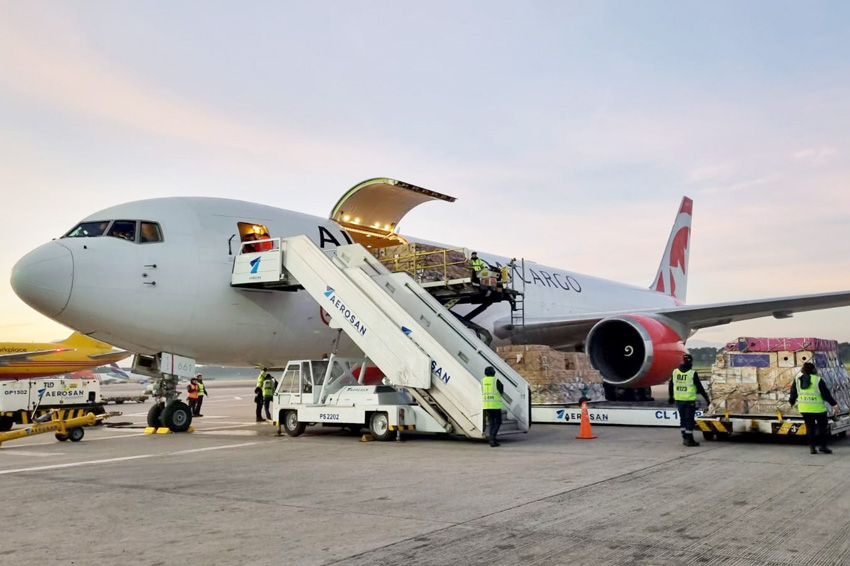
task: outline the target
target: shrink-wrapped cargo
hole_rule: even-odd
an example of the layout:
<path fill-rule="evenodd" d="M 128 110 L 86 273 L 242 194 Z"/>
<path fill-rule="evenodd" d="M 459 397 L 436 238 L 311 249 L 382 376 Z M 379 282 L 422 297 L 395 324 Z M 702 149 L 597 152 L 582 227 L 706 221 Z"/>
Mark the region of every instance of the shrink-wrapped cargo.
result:
<path fill-rule="evenodd" d="M 528 381 L 534 404 L 575 404 L 584 398 L 590 401 L 603 401 L 605 397 L 601 374 L 591 366 L 587 354 L 572 352 L 560 352 L 543 345 L 512 345 L 497 348 L 497 352 L 503 360 Z"/>
<path fill-rule="evenodd" d="M 725 351 L 718 355 L 709 380 L 709 390 L 712 402 L 708 412 L 744 415 L 751 414 L 799 416 L 799 412 L 788 403 L 791 385 L 800 371 L 803 364 L 811 361 L 817 368 L 818 374 L 829 388 L 842 410 L 847 411 L 850 406 L 850 378 L 839 357 L 837 341 L 814 338 L 742 338 L 737 341 L 728 343 Z"/>

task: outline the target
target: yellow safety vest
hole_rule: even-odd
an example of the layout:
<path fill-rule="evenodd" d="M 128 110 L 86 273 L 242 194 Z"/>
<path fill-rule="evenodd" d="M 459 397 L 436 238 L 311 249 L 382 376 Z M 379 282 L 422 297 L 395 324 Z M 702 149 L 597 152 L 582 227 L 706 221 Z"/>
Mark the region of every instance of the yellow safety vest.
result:
<path fill-rule="evenodd" d="M 796 386 L 798 395 L 797 400 L 797 408 L 800 413 L 825 413 L 827 408 L 819 388 L 820 377 L 816 375 L 811 375 L 811 380 L 809 388 L 802 388 L 800 380 L 801 376 L 796 376 Z"/>
<path fill-rule="evenodd" d="M 269 398 L 274 396 L 274 381 L 271 376 L 267 376 L 263 383 L 262 389 L 264 397 Z"/>
<path fill-rule="evenodd" d="M 471 265 L 474 271 L 479 271 L 485 268 L 485 262 L 479 258 L 476 258 L 471 261 Z"/>
<path fill-rule="evenodd" d="M 203 383 L 199 382 L 198 383 L 198 396 L 201 397 L 205 396 L 205 387 Z"/>
<path fill-rule="evenodd" d="M 262 384 L 267 374 L 265 370 L 262 370 L 257 379 L 256 387 L 262 387 Z"/>
<path fill-rule="evenodd" d="M 485 376 L 482 381 L 483 409 L 502 409 L 502 399 L 497 388 L 495 376 Z"/>
<path fill-rule="evenodd" d="M 673 373 L 672 380 L 673 380 L 674 398 L 677 401 L 696 401 L 697 397 L 697 389 L 694 382 L 694 377 L 695 371 L 691 370 L 683 372 L 677 368 Z"/>

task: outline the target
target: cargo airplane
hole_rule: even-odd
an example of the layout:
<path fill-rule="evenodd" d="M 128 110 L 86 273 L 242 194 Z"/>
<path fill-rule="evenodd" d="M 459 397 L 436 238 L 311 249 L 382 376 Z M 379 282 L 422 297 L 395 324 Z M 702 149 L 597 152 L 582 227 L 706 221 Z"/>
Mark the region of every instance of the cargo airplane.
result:
<path fill-rule="evenodd" d="M 430 200 L 455 201 L 451 197 L 391 179 L 372 179 L 355 186 L 342 197 L 327 219 L 239 200 L 185 197 L 152 199 L 118 205 L 89 215 L 63 236 L 31 251 L 13 267 L 11 282 L 16 294 L 36 311 L 83 333 L 144 355 L 168 352 L 195 359 L 200 363 L 233 366 L 281 367 L 290 359 L 316 358 L 335 349 L 344 354 L 359 354 L 354 344 L 327 325 L 327 315 L 307 293 L 235 288 L 230 285 L 234 258 L 248 242 L 267 234 L 282 238 L 303 234 L 323 249 L 356 242 L 373 249 L 418 240 L 401 236 L 395 231 L 400 220 L 411 208 Z M 523 322 L 518 324 L 508 303 L 499 303 L 475 315 L 473 322 L 491 332 L 494 346 L 516 342 L 544 344 L 563 350 L 584 349 L 609 384 L 627 387 L 646 387 L 666 381 L 685 351 L 684 341 L 699 329 L 759 317 L 789 318 L 793 313 L 850 305 L 850 291 L 698 305 L 685 305 L 693 202 L 684 197 L 653 283 L 645 289 L 525 261 L 513 267 L 513 277 L 524 291 Z M 479 256 L 492 266 L 510 266 L 508 257 L 479 252 Z M 471 312 L 471 305 L 457 305 L 462 314 Z"/>
<path fill-rule="evenodd" d="M 72 373 L 115 362 L 129 356 L 130 352 L 113 349 L 111 345 L 75 332 L 68 338 L 60 342 L 46 343 L 0 343 L 0 380 L 33 378 Z"/>

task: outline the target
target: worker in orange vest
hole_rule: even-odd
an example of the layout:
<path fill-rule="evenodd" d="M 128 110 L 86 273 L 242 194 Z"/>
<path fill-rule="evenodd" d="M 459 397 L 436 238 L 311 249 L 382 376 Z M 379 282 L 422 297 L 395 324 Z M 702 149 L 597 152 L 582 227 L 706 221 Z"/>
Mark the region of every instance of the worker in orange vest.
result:
<path fill-rule="evenodd" d="M 196 378 L 192 378 L 189 385 L 187 386 L 188 396 L 188 403 L 190 411 L 194 416 L 198 402 L 199 394 L 199 389 Z"/>

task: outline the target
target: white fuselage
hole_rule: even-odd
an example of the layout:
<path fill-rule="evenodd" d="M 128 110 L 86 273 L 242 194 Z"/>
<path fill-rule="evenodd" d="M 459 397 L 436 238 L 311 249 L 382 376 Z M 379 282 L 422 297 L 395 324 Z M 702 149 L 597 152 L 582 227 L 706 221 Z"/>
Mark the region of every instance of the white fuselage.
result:
<path fill-rule="evenodd" d="M 325 250 L 351 242 L 343 228 L 331 220 L 253 203 L 225 199 L 180 197 L 148 200 L 119 205 L 94 214 L 85 220 L 137 219 L 160 223 L 163 242 L 140 244 L 109 236 L 57 239 L 33 251 L 16 265 L 12 280 L 17 294 L 35 309 L 76 330 L 128 350 L 146 354 L 170 352 L 190 357 L 203 364 L 278 367 L 295 358 L 315 358 L 332 352 L 338 333 L 323 322 L 318 304 L 305 292 L 287 292 L 232 288 L 230 282 L 234 255 L 239 253 L 238 221 L 266 225 L 272 237 L 287 237 L 304 234 Z M 527 320 L 632 309 L 674 307 L 675 299 L 662 293 L 540 265 L 525 261 L 525 316 Z M 491 331 L 511 318 L 508 304 L 496 304 L 473 320 Z M 337 349 L 342 356 L 359 354 L 353 343 L 343 336 Z M 491 264 L 506 264 L 510 259 L 479 251 L 479 255 Z M 50 281 L 42 292 L 36 279 Z"/>

